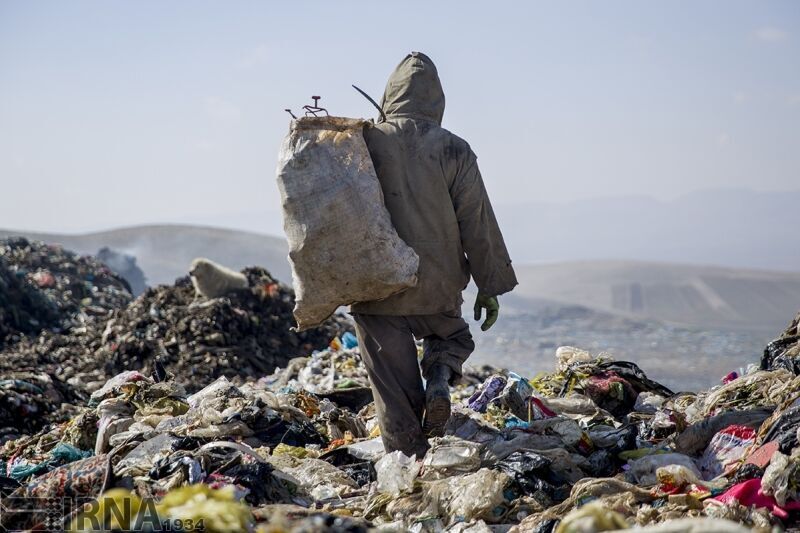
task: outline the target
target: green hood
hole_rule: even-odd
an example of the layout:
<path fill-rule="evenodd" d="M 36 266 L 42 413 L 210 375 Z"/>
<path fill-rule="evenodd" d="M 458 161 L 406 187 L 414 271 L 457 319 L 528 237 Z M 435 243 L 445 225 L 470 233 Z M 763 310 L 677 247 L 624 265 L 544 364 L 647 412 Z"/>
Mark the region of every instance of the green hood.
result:
<path fill-rule="evenodd" d="M 397 67 L 388 80 L 381 104 L 382 109 L 387 117 L 403 117 L 429 120 L 441 125 L 445 104 L 445 98 L 435 65 L 430 58 L 419 52 L 411 52 Z"/>

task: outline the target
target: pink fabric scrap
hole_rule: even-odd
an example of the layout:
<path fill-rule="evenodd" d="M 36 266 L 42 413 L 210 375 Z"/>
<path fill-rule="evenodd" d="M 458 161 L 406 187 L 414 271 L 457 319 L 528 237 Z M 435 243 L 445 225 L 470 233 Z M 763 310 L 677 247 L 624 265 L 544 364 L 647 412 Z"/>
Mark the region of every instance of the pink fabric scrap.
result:
<path fill-rule="evenodd" d="M 800 510 L 800 502 L 794 501 L 787 502 L 785 506 L 781 507 L 772 496 L 764 494 L 761 489 L 761 478 L 755 478 L 740 483 L 733 486 L 724 493 L 711 499 L 727 504 L 737 502 L 747 507 L 754 505 L 756 508 L 767 508 L 771 513 L 780 518 L 784 519 L 788 517 L 788 511 L 793 511 Z"/>
<path fill-rule="evenodd" d="M 736 371 L 732 371 L 721 379 L 721 380 L 723 384 L 727 384 L 735 380 L 739 377 L 738 373 Z"/>

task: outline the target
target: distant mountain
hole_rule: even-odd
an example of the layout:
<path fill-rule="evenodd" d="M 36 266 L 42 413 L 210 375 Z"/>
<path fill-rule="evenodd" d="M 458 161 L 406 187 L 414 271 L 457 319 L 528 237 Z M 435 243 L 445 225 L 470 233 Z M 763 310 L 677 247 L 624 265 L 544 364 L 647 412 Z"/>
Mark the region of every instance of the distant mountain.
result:
<path fill-rule="evenodd" d="M 753 268 L 775 270 L 800 271 L 800 191 L 784 192 L 758 192 L 747 190 L 708 190 L 692 193 L 666 202 L 643 196 L 604 198 L 557 204 L 551 203 L 497 204 L 495 209 L 514 261 L 520 263 L 607 259 L 718 265 L 736 268 Z"/>

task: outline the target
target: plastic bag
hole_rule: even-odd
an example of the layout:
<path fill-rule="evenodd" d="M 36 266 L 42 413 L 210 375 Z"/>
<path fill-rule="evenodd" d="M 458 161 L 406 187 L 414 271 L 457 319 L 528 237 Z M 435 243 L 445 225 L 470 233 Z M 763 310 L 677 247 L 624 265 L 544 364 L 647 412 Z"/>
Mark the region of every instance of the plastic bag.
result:
<path fill-rule="evenodd" d="M 383 200 L 382 191 L 363 137 L 365 121 L 338 117 L 305 117 L 293 121 L 280 150 L 277 177 L 281 197 L 296 299 L 294 314 L 300 331 L 320 324 L 340 306 L 358 302 L 380 300 L 416 285 L 420 257 L 397 235 Z"/>
<path fill-rule="evenodd" d="M 115 466 L 114 472 L 118 477 L 143 475 L 147 473 L 152 467 L 155 462 L 164 457 L 168 456 L 179 439 L 167 433 L 161 433 L 150 439 L 142 442 L 132 450 Z"/>
<path fill-rule="evenodd" d="M 774 496 L 775 500 L 781 505 L 785 505 L 788 499 L 797 499 L 798 495 L 795 486 L 794 480 L 797 470 L 797 465 L 794 460 L 796 458 L 785 455 L 778 451 L 772 457 L 769 465 L 765 470 L 762 479 L 762 490 L 765 494 Z"/>
<path fill-rule="evenodd" d="M 116 396 L 120 388 L 129 383 L 140 381 L 146 381 L 151 382 L 151 380 L 139 372 L 134 370 L 122 372 L 111 378 L 98 390 L 92 393 L 89 402 L 89 406 L 98 406 L 102 400 L 111 397 Z"/>
<path fill-rule="evenodd" d="M 702 456 L 697 463 L 705 479 L 713 479 L 726 471 L 740 460 L 747 448 L 753 444 L 756 434 L 755 430 L 746 426 L 738 425 L 730 425 L 714 436 Z"/>
<path fill-rule="evenodd" d="M 375 464 L 375 468 L 377 476 L 377 487 L 379 492 L 388 493 L 396 497 L 402 493 L 413 489 L 414 480 L 419 473 L 421 467 L 421 463 L 417 462 L 415 454 L 409 457 L 398 450 L 384 456 Z"/>
<path fill-rule="evenodd" d="M 778 419 L 772 423 L 768 432 L 764 437 L 763 442 L 768 442 L 774 440 L 778 441 L 780 451 L 786 454 L 791 453 L 791 450 L 798 446 L 798 430 L 800 430 L 800 405 L 793 405 L 781 413 Z"/>
<path fill-rule="evenodd" d="M 550 468 L 552 460 L 534 452 L 527 451 L 523 452 L 515 452 L 505 459 L 497 463 L 493 468 L 505 472 L 515 482 L 526 495 L 541 491 L 552 497 L 556 488 L 547 480 L 553 478 L 554 474 Z"/>
<path fill-rule="evenodd" d="M 554 434 L 558 436 L 566 446 L 576 446 L 584 438 L 588 439 L 576 421 L 565 417 L 555 417 L 542 420 L 532 421 L 529 425 L 528 430 L 534 433 L 543 434 Z"/>
<path fill-rule="evenodd" d="M 485 412 L 491 400 L 497 398 L 505 388 L 507 380 L 504 376 L 498 375 L 493 375 L 481 385 L 481 387 L 475 391 L 467 401 L 469 408 L 478 412 Z"/>
<path fill-rule="evenodd" d="M 558 372 L 563 372 L 567 370 L 569 366 L 575 363 L 582 363 L 591 361 L 592 357 L 589 352 L 581 349 L 569 346 L 561 346 L 556 351 L 556 359 L 557 363 L 556 370 Z"/>
<path fill-rule="evenodd" d="M 385 455 L 385 451 L 382 439 L 380 436 L 372 439 L 351 444 L 347 447 L 350 454 L 359 459 L 363 460 L 376 461 Z"/>
<path fill-rule="evenodd" d="M 698 477 L 695 472 L 683 465 L 671 464 L 656 469 L 656 476 L 659 482 L 669 490 L 681 488 L 689 484 L 692 484 L 704 487 L 718 489 L 724 488 L 728 482 L 725 478 L 715 481 L 705 481 Z"/>
<path fill-rule="evenodd" d="M 443 477 L 477 471 L 481 464 L 481 444 L 460 439 L 456 437 L 448 436 L 441 438 L 432 439 L 432 446 L 425 456 L 423 463 L 426 478 L 436 478 Z"/>
<path fill-rule="evenodd" d="M 638 395 L 634 405 L 634 411 L 653 414 L 661 407 L 665 399 L 663 396 L 645 391 Z"/>
<path fill-rule="evenodd" d="M 518 394 L 524 400 L 534 394 L 534 390 L 527 379 L 514 372 L 508 372 L 508 378 L 507 389 L 513 388 Z"/>
<path fill-rule="evenodd" d="M 476 472 L 468 475 L 451 477 L 433 482 L 425 487 L 424 500 L 430 502 L 432 514 L 448 516 L 450 523 L 461 520 L 470 520 L 474 518 L 480 518 L 489 519 L 493 510 L 504 501 L 504 488 L 511 481 L 505 473 L 484 468 Z"/>
<path fill-rule="evenodd" d="M 540 400 L 546 408 L 561 415 L 578 421 L 586 426 L 591 427 L 600 422 L 611 422 L 614 420 L 611 414 L 597 406 L 592 400 L 585 396 L 577 393 L 571 393 L 570 395 L 562 398 L 544 398 Z"/>
<path fill-rule="evenodd" d="M 725 412 L 704 419 L 690 426 L 679 434 L 675 442 L 675 447 L 679 452 L 694 455 L 705 449 L 717 432 L 731 425 L 744 425 L 752 427 L 757 427 L 773 413 L 773 408 L 758 408 Z M 768 434 L 765 440 L 770 440 Z"/>
<path fill-rule="evenodd" d="M 192 407 L 200 407 L 206 403 L 210 403 L 219 400 L 223 401 L 230 397 L 241 397 L 243 396 L 236 386 L 229 381 L 225 376 L 221 376 L 213 382 L 194 394 L 190 395 L 187 399 L 188 404 Z"/>
<path fill-rule="evenodd" d="M 347 331 L 342 335 L 341 340 L 342 344 L 345 349 L 350 349 L 358 347 L 358 341 L 356 336 L 352 332 Z"/>
<path fill-rule="evenodd" d="M 656 472 L 658 468 L 670 465 L 680 465 L 685 467 L 690 471 L 699 479 L 701 475 L 691 458 L 685 455 L 677 453 L 668 453 L 649 455 L 636 460 L 630 461 L 631 472 L 635 477 L 639 484 L 644 485 L 651 485 L 658 482 Z"/>
<path fill-rule="evenodd" d="M 358 487 L 355 481 L 342 470 L 323 460 L 309 457 L 301 459 L 296 459 L 289 456 L 280 457 L 276 460 L 271 462 L 277 469 L 288 474 L 293 478 L 317 500 L 337 497 Z"/>

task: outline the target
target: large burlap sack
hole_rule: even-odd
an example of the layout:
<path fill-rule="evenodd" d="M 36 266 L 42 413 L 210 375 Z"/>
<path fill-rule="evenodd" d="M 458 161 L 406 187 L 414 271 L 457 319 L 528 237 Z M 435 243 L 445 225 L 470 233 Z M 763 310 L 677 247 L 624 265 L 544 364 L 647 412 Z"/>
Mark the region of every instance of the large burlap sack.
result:
<path fill-rule="evenodd" d="M 382 191 L 363 137 L 364 121 L 338 117 L 305 117 L 292 121 L 290 130 L 281 147 L 277 172 L 277 179 L 282 201 L 284 228 L 288 239 L 296 300 L 294 315 L 300 331 L 318 325 L 342 305 L 382 299 L 416 285 L 419 259 L 414 250 L 401 240 L 393 226 L 383 200 Z"/>

